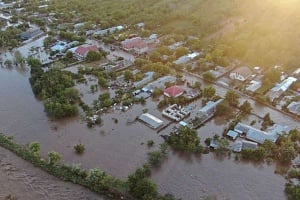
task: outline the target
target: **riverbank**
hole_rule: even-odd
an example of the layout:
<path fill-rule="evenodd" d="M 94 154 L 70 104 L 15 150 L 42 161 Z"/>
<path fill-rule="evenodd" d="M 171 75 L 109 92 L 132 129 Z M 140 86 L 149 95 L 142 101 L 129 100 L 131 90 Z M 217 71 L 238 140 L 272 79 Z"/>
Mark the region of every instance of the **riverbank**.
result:
<path fill-rule="evenodd" d="M 55 177 L 50 175 L 42 170 L 34 166 L 30 163 L 22 159 L 10 151 L 4 148 L 0 147 L 0 178 L 1 182 L 0 199 L 4 199 L 10 195 L 18 199 L 34 199 L 45 200 L 49 199 L 70 200 L 68 199 L 77 200 L 87 199 L 94 200 L 103 200 L 105 199 L 87 189 L 78 185 L 63 181 Z"/>

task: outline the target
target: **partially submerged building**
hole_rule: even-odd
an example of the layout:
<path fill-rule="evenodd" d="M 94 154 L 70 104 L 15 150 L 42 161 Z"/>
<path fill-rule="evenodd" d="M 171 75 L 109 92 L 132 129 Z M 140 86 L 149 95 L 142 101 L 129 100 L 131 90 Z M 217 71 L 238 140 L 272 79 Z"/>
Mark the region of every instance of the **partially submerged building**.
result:
<path fill-rule="evenodd" d="M 176 104 L 174 104 L 170 106 L 162 111 L 162 114 L 167 117 L 171 119 L 179 122 L 180 121 L 189 115 L 190 115 L 190 112 L 185 109 L 181 107 Z"/>
<path fill-rule="evenodd" d="M 154 129 L 156 129 L 160 127 L 164 124 L 164 122 L 158 118 L 148 113 L 146 113 L 142 114 L 139 118 L 139 120 L 146 124 L 148 126 Z"/>
<path fill-rule="evenodd" d="M 271 142 L 275 143 L 278 137 L 283 133 L 283 128 L 282 128 L 283 126 L 285 131 L 286 130 L 288 129 L 284 126 L 277 125 L 272 127 L 268 129 L 268 132 L 260 130 L 251 126 L 242 123 L 238 123 L 233 130 L 241 134 L 244 134 L 247 139 L 258 143 L 261 144 L 263 144 L 266 140 L 270 140 Z"/>

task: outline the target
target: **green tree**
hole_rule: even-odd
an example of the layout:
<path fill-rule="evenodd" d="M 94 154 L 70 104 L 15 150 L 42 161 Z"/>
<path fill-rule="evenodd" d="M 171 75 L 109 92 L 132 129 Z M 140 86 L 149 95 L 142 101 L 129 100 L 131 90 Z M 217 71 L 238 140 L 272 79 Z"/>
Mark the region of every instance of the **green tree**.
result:
<path fill-rule="evenodd" d="M 30 142 L 29 148 L 30 152 L 35 156 L 38 157 L 40 152 L 40 143 L 38 142 L 32 142 L 31 144 Z"/>
<path fill-rule="evenodd" d="M 125 70 L 124 75 L 125 82 L 126 81 L 133 80 L 134 79 L 134 75 L 133 75 L 132 71 L 128 70 Z"/>
<path fill-rule="evenodd" d="M 89 62 L 97 61 L 102 59 L 102 55 L 98 52 L 96 51 L 89 51 L 87 54 L 86 60 Z"/>
<path fill-rule="evenodd" d="M 48 160 L 50 165 L 54 165 L 61 159 L 61 155 L 58 153 L 54 151 L 50 151 L 48 154 L 48 159 L 50 160 Z"/>
<path fill-rule="evenodd" d="M 159 166 L 161 164 L 163 157 L 161 152 L 159 151 L 152 151 L 154 152 L 149 152 L 148 155 L 148 162 L 153 166 Z"/>
<path fill-rule="evenodd" d="M 250 103 L 246 100 L 247 101 L 243 101 L 245 102 L 240 106 L 240 110 L 244 113 L 248 113 L 247 114 L 251 113 L 252 109 L 252 107 Z"/>
<path fill-rule="evenodd" d="M 189 51 L 188 48 L 184 47 L 180 46 L 182 47 L 178 47 L 175 51 L 175 57 L 178 58 L 187 54 L 188 54 Z"/>
<path fill-rule="evenodd" d="M 216 79 L 214 75 L 209 71 L 208 71 L 204 73 L 203 74 L 203 78 L 206 80 L 211 81 L 215 81 Z"/>
<path fill-rule="evenodd" d="M 76 153 L 81 154 L 85 151 L 85 146 L 83 144 L 79 143 L 80 144 L 76 144 L 74 147 L 75 152 L 76 150 Z"/>
<path fill-rule="evenodd" d="M 225 96 L 225 100 L 227 100 L 231 106 L 238 106 L 239 102 L 239 95 L 235 92 L 231 90 L 227 91 L 227 92 Z"/>
<path fill-rule="evenodd" d="M 214 87 L 210 86 L 206 87 L 203 89 L 203 97 L 210 99 L 211 98 L 215 95 L 216 91 L 216 89 Z"/>

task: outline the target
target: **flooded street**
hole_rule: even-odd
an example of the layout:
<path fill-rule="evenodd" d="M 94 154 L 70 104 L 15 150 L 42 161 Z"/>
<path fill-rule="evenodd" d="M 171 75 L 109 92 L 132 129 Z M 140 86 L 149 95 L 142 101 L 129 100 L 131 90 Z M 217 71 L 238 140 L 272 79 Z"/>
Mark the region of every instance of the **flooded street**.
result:
<path fill-rule="evenodd" d="M 146 105 L 135 105 L 126 112 L 117 110 L 102 116 L 102 126 L 89 129 L 79 116 L 74 118 L 60 121 L 50 121 L 44 111 L 43 104 L 34 97 L 29 82 L 29 70 L 20 70 L 15 68 L 9 69 L 0 68 L 0 132 L 13 135 L 16 142 L 23 144 L 38 140 L 41 144 L 41 154 L 45 157 L 50 150 L 58 151 L 63 156 L 63 162 L 80 164 L 83 168 L 99 168 L 116 177 L 124 179 L 138 167 L 147 162 L 147 152 L 158 149 L 158 144 L 162 143 L 163 139 L 157 133 L 140 122 L 128 123 L 141 114 L 146 107 L 149 113 L 158 117 L 166 123 L 168 122 L 156 108 L 158 103 L 149 98 Z M 266 199 L 284 199 L 284 187 L 285 181 L 283 177 L 274 173 L 275 166 L 259 165 L 248 163 L 235 162 L 232 155 L 231 159 L 226 158 L 222 159 L 216 158 L 211 154 L 188 158 L 170 151 L 169 156 L 158 170 L 154 170 L 153 177 L 158 184 L 161 192 L 166 193 L 171 193 L 185 200 L 196 200 L 201 199 L 208 195 L 215 196 L 219 199 L 252 199 L 257 200 Z M 269 111 L 272 119 L 278 123 L 288 125 L 292 128 L 299 128 L 299 123 L 271 109 L 257 105 L 253 101 L 249 101 L 254 105 L 254 110 L 262 116 Z M 212 137 L 214 133 L 221 134 L 227 122 L 214 119 L 208 122 L 205 126 L 197 130 L 202 142 L 208 137 Z M 55 187 L 50 185 L 42 189 L 46 193 L 50 193 L 48 199 L 66 199 L 71 193 Z M 70 199 L 93 199 L 94 195 L 72 186 L 66 186 L 67 191 L 76 190 L 75 197 Z M 16 195 L 31 191 L 20 185 L 15 181 L 11 181 L 9 187 L 5 186 L 5 192 L 12 188 Z M 79 143 L 84 143 L 86 150 L 83 155 L 79 156 L 74 151 L 73 146 Z M 38 181 L 46 184 L 53 179 L 37 171 Z M 4 171 L 0 169 L 0 185 L 6 184 L 10 176 L 5 176 Z M 89 95 L 84 93 L 85 101 L 91 103 L 96 95 Z M 22 168 L 33 172 L 37 170 L 30 165 L 25 163 Z M 8 159 L 10 152 L 0 151 L 1 158 Z M 147 140 L 152 140 L 156 143 L 150 150 L 147 146 Z M 51 198 L 52 191 L 64 196 Z M 43 199 L 38 196 L 29 196 L 24 199 Z M 12 160 L 11 165 L 18 168 L 18 161 Z M 226 90 L 220 89 L 217 93 L 225 94 Z M 160 133 L 167 133 L 172 125 Z M 56 186 L 61 181 L 54 180 Z M 8 193 L 0 193 L 0 198 Z"/>

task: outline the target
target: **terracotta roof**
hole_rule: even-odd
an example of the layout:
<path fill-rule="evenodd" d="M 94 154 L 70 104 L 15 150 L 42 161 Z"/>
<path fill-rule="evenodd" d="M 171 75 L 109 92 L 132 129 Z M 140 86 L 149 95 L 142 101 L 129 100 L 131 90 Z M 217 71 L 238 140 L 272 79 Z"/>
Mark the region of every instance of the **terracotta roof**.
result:
<path fill-rule="evenodd" d="M 122 41 L 122 44 L 123 48 L 129 49 L 136 48 L 143 48 L 147 47 L 147 43 L 144 41 L 139 37 L 134 37 L 136 38 L 127 39 L 124 41 Z"/>
<path fill-rule="evenodd" d="M 166 96 L 175 97 L 180 96 L 184 91 L 185 90 L 180 87 L 175 85 L 176 86 L 172 86 L 170 87 L 165 89 L 164 92 L 166 94 L 168 95 Z"/>
<path fill-rule="evenodd" d="M 232 73 L 236 73 L 241 75 L 246 78 L 250 76 L 251 76 L 252 72 L 248 67 L 244 66 L 242 67 L 240 67 L 232 71 Z"/>
<path fill-rule="evenodd" d="M 75 52 L 83 56 L 87 56 L 85 55 L 90 51 L 98 51 L 98 48 L 94 45 L 90 46 L 80 46 L 77 48 Z"/>

